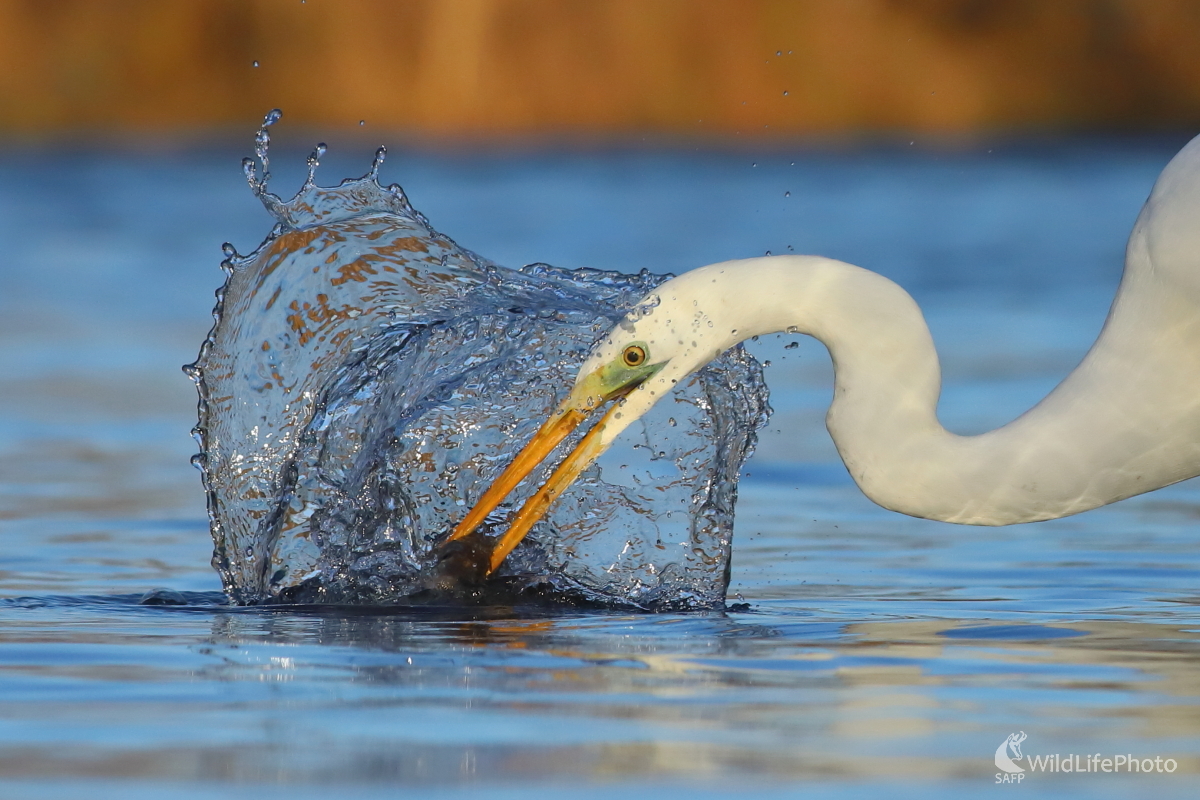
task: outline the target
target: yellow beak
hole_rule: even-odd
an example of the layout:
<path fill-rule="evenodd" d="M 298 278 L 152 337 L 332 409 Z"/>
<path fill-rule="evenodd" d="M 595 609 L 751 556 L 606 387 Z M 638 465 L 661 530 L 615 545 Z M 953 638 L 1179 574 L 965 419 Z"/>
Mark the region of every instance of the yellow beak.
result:
<path fill-rule="evenodd" d="M 447 539 L 447 543 L 463 539 L 471 534 L 479 525 L 512 491 L 529 474 L 604 400 L 614 399 L 627 393 L 629 387 L 617 395 L 599 396 L 594 392 L 595 382 L 588 380 L 579 385 L 491 485 Z M 494 572 L 534 525 L 545 515 L 553 502 L 601 452 L 599 435 L 620 404 L 614 404 L 588 432 L 556 469 L 545 484 L 529 497 L 511 521 L 508 530 L 492 545 L 487 564 L 482 571 L 484 578 Z"/>

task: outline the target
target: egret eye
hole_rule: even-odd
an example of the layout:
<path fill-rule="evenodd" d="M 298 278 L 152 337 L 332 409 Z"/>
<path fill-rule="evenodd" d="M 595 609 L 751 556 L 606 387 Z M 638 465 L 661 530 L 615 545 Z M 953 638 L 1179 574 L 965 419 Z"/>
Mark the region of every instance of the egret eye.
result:
<path fill-rule="evenodd" d="M 646 359 L 646 353 L 645 349 L 637 345 L 630 345 L 624 350 L 622 358 L 625 365 L 629 367 L 636 367 L 642 365 Z"/>

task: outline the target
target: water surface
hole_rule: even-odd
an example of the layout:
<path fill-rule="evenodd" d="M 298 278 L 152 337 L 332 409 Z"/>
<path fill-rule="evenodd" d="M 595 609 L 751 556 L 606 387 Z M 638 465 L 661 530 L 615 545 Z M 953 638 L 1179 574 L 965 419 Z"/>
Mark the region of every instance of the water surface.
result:
<path fill-rule="evenodd" d="M 208 329 L 223 240 L 250 251 L 272 224 L 240 180 L 240 152 L 16 151 L 0 158 L 0 239 L 5 243 L 0 318 L 0 792 L 7 797 L 223 797 L 234 791 L 265 797 L 609 795 L 622 791 L 670 797 L 723 795 L 959 797 L 1008 792 L 1043 797 L 1191 797 L 1200 767 L 1200 551 L 1196 548 L 1200 490 L 1191 482 L 1070 519 L 1002 529 L 965 528 L 907 518 L 873 507 L 848 480 L 820 423 L 830 394 L 830 366 L 820 347 L 783 335 L 751 345 L 766 367 L 775 412 L 740 485 L 728 611 L 684 614 L 566 613 L 527 607 L 464 610 L 238 609 L 222 605 L 193 452 L 194 391 L 180 370 Z M 945 363 L 944 423 L 966 433 L 1003 424 L 1042 396 L 1078 361 L 1099 329 L 1119 276 L 1124 240 L 1151 182 L 1182 141 L 1070 141 L 940 152 L 901 148 L 756 152 L 635 151 L 447 154 L 394 150 L 387 167 L 439 230 L 501 263 L 665 272 L 765 252 L 818 252 L 882 271 L 909 289 L 925 309 Z M 1119 754 L 1176 759 L 1174 774 L 1028 774 L 1020 787 L 995 785 L 995 748 L 1020 730 L 1025 754 Z M 188 606 L 139 606 L 143 593 L 159 587 L 181 593 Z M 301 180 L 304 152 L 276 158 L 277 181 Z"/>

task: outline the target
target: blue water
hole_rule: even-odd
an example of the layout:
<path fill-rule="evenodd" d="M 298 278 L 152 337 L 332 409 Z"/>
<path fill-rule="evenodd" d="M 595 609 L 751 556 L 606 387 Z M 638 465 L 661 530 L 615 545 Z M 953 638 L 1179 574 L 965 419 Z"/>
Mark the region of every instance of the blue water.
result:
<path fill-rule="evenodd" d="M 192 359 L 208 328 L 223 240 L 250 251 L 271 225 L 240 177 L 240 149 L 129 148 L 4 151 L 0 159 L 0 660 L 0 797 L 216 797 L 609 796 L 622 792 L 665 796 L 968 797 L 1007 792 L 1040 797 L 1191 797 L 1200 768 L 1200 485 L 1192 482 L 1066 520 L 1002 529 L 975 529 L 911 519 L 875 508 L 849 481 L 822 426 L 832 372 L 821 348 L 792 336 L 766 337 L 752 346 L 767 368 L 775 413 L 741 484 L 729 612 L 685 615 L 557 614 L 530 608 L 407 612 L 332 609 L 240 610 L 221 605 L 197 472 L 189 465 L 195 393 L 178 366 Z M 398 181 L 438 229 L 498 262 L 675 272 L 729 258 L 794 251 L 823 253 L 880 271 L 908 288 L 925 310 L 944 361 L 943 422 L 963 433 L 1003 424 L 1040 398 L 1079 360 L 1100 327 L 1120 273 L 1124 240 L 1155 176 L 1185 138 L 1158 140 L 1074 140 L 934 148 L 781 146 L 774 150 L 617 149 L 438 152 L 392 147 L 383 178 Z M 994 750 L 1014 731 L 1027 733 L 1023 752 L 1175 758 L 1174 774 L 1025 774 L 1020 787 L 995 785 Z M 317 177 L 327 183 L 364 172 L 373 146 L 332 150 Z M 301 182 L 304 151 L 272 154 L 278 191 Z M 190 606 L 139 606 L 142 594 L 157 587 L 183 593 Z"/>

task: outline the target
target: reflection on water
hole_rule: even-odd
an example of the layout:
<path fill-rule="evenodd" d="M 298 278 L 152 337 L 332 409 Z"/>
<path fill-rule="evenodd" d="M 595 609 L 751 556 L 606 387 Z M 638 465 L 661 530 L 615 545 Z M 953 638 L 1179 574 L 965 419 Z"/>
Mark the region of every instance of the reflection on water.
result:
<path fill-rule="evenodd" d="M 851 785 L 941 785 L 969 796 L 992 781 L 991 753 L 1011 730 L 1025 730 L 1027 753 L 1123 753 L 1174 758 L 1180 766 L 1172 776 L 1125 776 L 1108 786 L 1097 775 L 1073 786 L 1065 775 L 1039 775 L 1031 790 L 1164 791 L 1182 796 L 1200 770 L 1195 748 L 1200 726 L 1200 636 L 1192 616 L 1162 612 L 1153 621 L 1058 614 L 1028 622 L 1029 611 L 988 616 L 988 601 L 974 603 L 966 619 L 916 593 L 884 609 L 859 586 L 827 591 L 834 613 L 796 603 L 763 602 L 755 612 L 679 615 L 553 614 L 516 608 L 348 611 L 316 606 L 287 612 L 214 608 L 215 595 L 192 596 L 193 608 L 151 610 L 125 601 L 49 598 L 10 605 L 3 644 L 5 709 L 13 723 L 0 768 L 9 777 L 108 775 L 121 779 L 338 785 L 399 784 L 427 789 L 583 780 L 598 783 L 775 784 L 851 781 Z M 767 533 L 746 550 L 751 574 L 783 543 Z M 861 551 L 862 542 L 851 534 L 846 548 Z"/>
<path fill-rule="evenodd" d="M 1003 529 L 964 528 L 902 517 L 870 505 L 847 479 L 820 424 L 831 386 L 826 355 L 786 336 L 755 343 L 777 408 L 739 490 L 729 611 L 681 614 L 559 613 L 524 606 L 373 611 L 301 606 L 288 611 L 224 606 L 190 454 L 195 393 L 177 371 L 204 333 L 216 244 L 230 232 L 244 250 L 259 241 L 264 220 L 231 168 L 238 151 L 217 156 L 73 155 L 53 164 L 11 151 L 0 161 L 0 232 L 9 254 L 0 304 L 0 721 L 0 795 L 7 797 L 289 797 L 500 796 L 660 796 L 975 797 L 990 792 L 1042 797 L 1193 797 L 1200 765 L 1200 552 L 1196 549 L 1200 488 L 1194 481 L 1069 519 Z M 421 208 L 470 246 L 516 264 L 543 256 L 562 264 L 663 271 L 796 245 L 881 269 L 917 294 L 946 359 L 943 419 L 956 431 L 1000 425 L 1033 403 L 1073 366 L 1099 329 L 1117 280 L 1125 235 L 1156 174 L 1181 143 L 1134 142 L 936 154 L 875 152 L 765 154 L 421 155 L 397 171 Z M 1173 775 L 1030 773 L 1019 787 L 995 786 L 994 752 L 1008 735 L 1022 730 L 1024 754 L 1126 754 L 1177 759 Z M 184 593 L 191 606 L 138 606 L 138 599 L 157 586 Z M 154 193 L 165 179 L 179 194 Z"/>
<path fill-rule="evenodd" d="M 324 144 L 309 157 L 309 175 L 299 194 L 285 202 L 267 191 L 269 130 L 280 114 L 271 112 L 257 135 L 257 159 L 244 162 L 250 184 L 279 224 L 252 255 L 241 257 L 226 246 L 228 280 L 219 293 L 215 325 L 190 373 L 201 391 L 199 438 L 215 548 L 214 562 L 232 599 L 243 604 L 273 602 L 385 603 L 428 592 L 439 571 L 440 544 L 569 390 L 574 371 L 593 343 L 665 277 L 562 270 L 538 263 L 515 272 L 482 259 L 433 230 L 396 185 L 384 189 L 376 180 L 385 150 L 380 147 L 369 175 L 324 189 L 313 182 Z M 626 475 L 604 475 L 593 465 L 504 563 L 491 583 L 633 608 L 711 608 L 724 603 L 738 472 L 766 415 L 765 389 L 758 364 L 738 347 L 682 386 L 674 398 L 628 437 L 643 452 Z M 490 521 L 500 536 L 510 515 L 558 464 L 550 458 Z M 565 455 L 583 435 L 586 425 L 558 452 Z"/>

